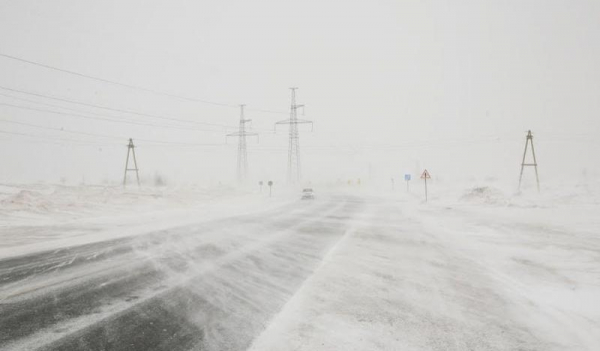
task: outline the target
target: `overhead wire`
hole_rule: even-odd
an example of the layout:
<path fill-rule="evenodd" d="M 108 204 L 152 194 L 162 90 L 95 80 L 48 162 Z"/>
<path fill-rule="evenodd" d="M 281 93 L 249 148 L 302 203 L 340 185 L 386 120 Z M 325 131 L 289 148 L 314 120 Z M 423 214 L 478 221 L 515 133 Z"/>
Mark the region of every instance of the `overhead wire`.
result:
<path fill-rule="evenodd" d="M 0 56 L 6 58 L 48 69 L 84 78 L 151 93 L 184 100 L 203 103 L 218 106 L 237 108 L 238 104 L 223 103 L 173 94 L 153 89 L 146 88 L 139 86 L 115 81 L 62 68 L 53 66 L 11 55 L 5 54 L 0 52 Z M 25 91 L 8 87 L 0 86 L 0 89 L 69 103 L 123 113 L 190 124 L 198 124 L 228 128 L 234 128 L 236 126 L 180 119 L 112 107 L 104 105 L 99 105 L 53 96 Z M 399 145 L 375 145 L 361 146 L 358 148 L 378 148 L 389 149 L 419 147 L 430 147 L 477 142 L 478 141 L 460 140 L 442 142 L 420 141 Z M 30 107 L 1 103 L 1 105 L 30 110 L 101 120 L 105 121 L 157 127 L 164 128 L 171 128 L 189 130 L 191 127 L 160 126 L 144 123 L 104 118 L 97 118 L 76 114 L 71 114 L 62 112 L 38 109 Z M 287 112 L 255 108 L 257 109 L 249 108 L 246 110 L 269 113 L 283 114 L 287 114 Z M 212 145 L 210 144 L 201 144 L 174 142 L 152 141 L 159 143 L 170 143 L 180 145 Z M 329 148 L 340 149 L 344 146 L 331 146 L 318 146 L 308 147 L 308 149 L 320 149 Z M 0 94 L 6 96 L 31 102 L 41 104 L 45 104 L 40 102 L 18 98 L 10 95 Z M 68 109 L 67 107 L 47 104 L 54 107 Z M 498 140 L 482 140 L 481 142 L 493 142 Z M 213 130 L 202 130 L 204 131 L 217 132 Z M 352 150 L 356 149 L 356 146 L 351 146 Z M 92 114 L 92 112 L 85 112 Z"/>
<path fill-rule="evenodd" d="M 189 97 L 165 92 L 157 90 L 111 80 L 86 74 L 49 65 L 11 55 L 0 53 L 0 56 L 6 58 L 48 69 L 84 78 L 98 81 L 119 86 L 165 96 L 179 99 L 189 101 L 202 103 L 216 106 L 229 107 L 239 107 L 239 104 L 224 103 Z M 257 109 L 248 108 L 248 110 L 259 112 L 278 114 L 287 114 L 287 112 L 256 108 Z"/>
<path fill-rule="evenodd" d="M 235 128 L 235 126 L 229 125 L 196 121 L 179 119 L 170 117 L 150 114 L 137 111 L 115 108 L 104 105 L 98 105 L 60 97 L 53 96 L 21 90 L 3 86 L 0 86 L 0 90 L 1 89 L 24 94 L 60 101 L 80 105 L 85 106 L 117 112 L 152 118 L 173 121 L 191 124 L 196 124 L 214 126 L 222 127 L 227 128 Z"/>
<path fill-rule="evenodd" d="M 213 130 L 199 129 L 199 128 L 168 125 L 158 125 L 149 123 L 133 121 L 129 120 L 123 120 L 101 117 L 96 117 L 90 116 L 74 113 L 55 111 L 33 107 L 18 105 L 7 103 L 0 102 L 0 106 L 5 106 L 13 108 L 41 112 L 74 117 L 95 120 L 105 121 L 109 122 L 133 125 L 152 127 L 174 129 L 190 131 L 191 130 L 195 131 L 214 132 L 220 132 L 222 131 Z"/>
<path fill-rule="evenodd" d="M 106 138 L 122 140 L 127 140 L 128 138 L 124 136 L 118 136 L 86 132 L 70 130 L 59 128 L 43 126 L 30 123 L 0 119 L 0 123 L 5 123 L 21 125 L 34 128 L 82 135 Z M 223 143 L 196 143 L 172 141 L 159 140 L 151 139 L 139 138 L 135 138 L 136 141 L 140 141 L 149 143 L 145 145 L 155 144 L 162 145 L 168 144 L 167 145 L 196 146 L 223 146 L 228 145 Z M 25 133 L 11 132 L 9 133 L 20 135 L 26 135 Z M 65 139 L 69 141 L 73 141 L 88 142 L 83 140 L 73 140 Z"/>
<path fill-rule="evenodd" d="M 108 143 L 104 142 L 102 143 L 97 142 L 80 140 L 64 138 L 58 138 L 50 136 L 37 135 L 28 133 L 9 131 L 4 130 L 0 130 L 0 134 L 14 135 L 23 136 L 27 137 L 34 138 L 39 141 L 40 140 L 60 141 L 64 141 L 73 143 L 86 144 L 91 144 L 104 146 L 109 145 L 117 145 L 117 143 Z"/>
<path fill-rule="evenodd" d="M 26 126 L 28 127 L 40 129 L 57 131 L 67 133 L 83 135 L 90 136 L 98 137 L 124 140 L 126 138 L 117 137 L 110 135 L 92 133 L 77 131 L 67 130 L 63 128 L 59 128 L 43 126 L 38 125 L 24 122 L 7 120 L 3 119 L 0 119 L 0 123 L 6 123 Z"/>
<path fill-rule="evenodd" d="M 185 120 L 174 118 L 143 113 L 135 111 L 119 109 L 106 106 L 91 104 L 74 100 L 66 99 L 43 94 L 36 93 L 0 86 L 0 89 L 2 89 L 18 93 L 40 97 L 75 104 L 108 110 L 115 112 L 134 114 L 134 115 L 143 116 L 184 123 L 204 125 L 222 128 L 226 130 L 236 128 L 236 126 L 222 124 Z M 7 94 L 0 93 L 0 95 L 10 97 L 15 99 L 43 105 L 66 109 L 67 110 L 74 110 L 67 107 L 44 103 Z M 211 132 L 219 132 L 215 130 L 197 129 L 196 127 L 158 126 L 146 123 L 147 126 L 152 126 L 187 130 L 195 128 L 195 130 Z M 116 120 L 117 116 L 111 116 L 113 122 L 118 122 L 142 125 L 138 122 L 120 120 Z M 272 132 L 272 130 L 260 129 L 252 129 L 254 130 Z M 105 116 L 105 115 L 89 112 L 85 112 L 100 116 Z M 109 119 L 103 118 L 105 120 Z"/>
<path fill-rule="evenodd" d="M 83 111 L 79 109 L 75 109 L 61 105 L 51 104 L 34 100 L 24 98 L 13 95 L 2 93 L 0 91 L 0 96 L 2 96 L 17 100 L 31 103 L 39 105 L 52 107 L 75 112 L 88 114 L 103 117 L 103 120 L 107 120 L 113 122 L 126 123 L 129 121 L 124 121 L 120 119 L 116 116 L 96 113 L 91 111 Z M 211 132 L 222 132 L 222 129 L 216 130 L 201 129 L 196 127 L 192 127 L 188 126 L 184 127 L 169 125 L 158 125 L 145 122 L 140 122 L 132 121 L 137 124 L 143 123 L 143 125 L 148 126 L 162 128 L 172 128 L 184 130 L 193 130 Z"/>

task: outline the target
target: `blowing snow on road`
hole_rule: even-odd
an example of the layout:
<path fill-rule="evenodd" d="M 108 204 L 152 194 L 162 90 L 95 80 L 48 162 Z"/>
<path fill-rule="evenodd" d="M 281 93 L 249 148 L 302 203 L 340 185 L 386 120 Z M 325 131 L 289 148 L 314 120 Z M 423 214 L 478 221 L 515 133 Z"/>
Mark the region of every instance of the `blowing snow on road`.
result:
<path fill-rule="evenodd" d="M 600 351 L 600 1 L 596 0 L 369 0 L 106 0 L 0 1 L 0 351 Z"/>
<path fill-rule="evenodd" d="M 594 350 L 600 313 L 597 305 L 600 240 L 584 229 L 598 223 L 580 223 L 584 213 L 572 220 L 580 229 L 567 231 L 544 216 L 553 210 L 526 206 L 500 207 L 463 203 L 456 206 L 426 205 L 413 198 L 401 200 L 388 196 L 339 191 L 321 195 L 316 201 L 273 200 L 275 204 L 263 211 L 245 212 L 239 208 L 240 215 L 207 220 L 195 219 L 186 224 L 108 240 L 88 236 L 89 243 L 22 254 L 0 260 L 0 350 L 306 350 Z M 520 223 L 525 211 L 541 218 L 541 222 Z M 578 212 L 596 210 L 598 206 L 582 206 Z M 257 203 L 246 201 L 249 208 Z"/>

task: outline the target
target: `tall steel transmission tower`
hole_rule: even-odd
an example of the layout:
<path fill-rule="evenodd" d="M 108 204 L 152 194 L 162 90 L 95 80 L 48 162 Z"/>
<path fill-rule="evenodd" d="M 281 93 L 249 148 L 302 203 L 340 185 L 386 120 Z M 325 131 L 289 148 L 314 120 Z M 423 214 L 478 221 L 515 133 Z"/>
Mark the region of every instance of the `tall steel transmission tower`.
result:
<path fill-rule="evenodd" d="M 298 108 L 304 108 L 304 105 L 296 104 L 296 90 L 299 88 L 293 87 L 291 88 L 291 107 L 290 118 L 275 123 L 275 128 L 281 124 L 289 124 L 289 138 L 288 161 L 288 170 L 287 168 L 288 183 L 293 184 L 299 183 L 301 179 L 301 165 L 299 143 L 299 137 L 298 124 L 306 124 L 310 123 L 312 128 L 314 122 L 297 118 L 297 112 Z"/>
<path fill-rule="evenodd" d="M 231 133 L 226 135 L 226 137 L 234 136 L 238 136 L 238 142 L 237 165 L 237 178 L 238 182 L 243 183 L 247 177 L 248 171 L 247 151 L 246 144 L 246 136 L 257 136 L 258 138 L 258 133 L 250 133 L 246 131 L 246 123 L 251 122 L 251 119 L 245 119 L 244 114 L 244 109 L 245 105 L 240 105 L 241 113 L 240 111 L 239 129 L 237 132 Z"/>

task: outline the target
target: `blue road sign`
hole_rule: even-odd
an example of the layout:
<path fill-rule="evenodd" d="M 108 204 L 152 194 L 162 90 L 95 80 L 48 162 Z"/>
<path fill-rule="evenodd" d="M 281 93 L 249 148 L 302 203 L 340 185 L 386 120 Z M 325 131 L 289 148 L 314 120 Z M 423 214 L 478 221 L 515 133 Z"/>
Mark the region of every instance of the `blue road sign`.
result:
<path fill-rule="evenodd" d="M 411 179 L 411 175 L 409 174 L 405 174 L 404 177 L 405 181 L 410 181 Z"/>

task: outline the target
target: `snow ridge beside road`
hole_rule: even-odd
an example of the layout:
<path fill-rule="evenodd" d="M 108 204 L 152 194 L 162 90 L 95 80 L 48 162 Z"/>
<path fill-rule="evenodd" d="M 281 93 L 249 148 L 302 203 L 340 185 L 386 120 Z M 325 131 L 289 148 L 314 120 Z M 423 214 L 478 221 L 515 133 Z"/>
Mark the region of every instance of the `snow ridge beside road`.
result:
<path fill-rule="evenodd" d="M 285 193 L 277 194 L 271 198 L 266 195 L 226 187 L 214 188 L 185 187 L 181 188 L 151 188 L 129 189 L 118 186 L 70 186 L 33 184 L 35 185 L 4 185 L 0 187 L 0 259 L 12 257 L 46 250 L 50 250 L 143 234 L 227 217 L 233 214 L 241 215 L 268 211 L 292 202 L 296 200 Z"/>

